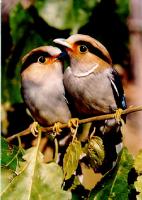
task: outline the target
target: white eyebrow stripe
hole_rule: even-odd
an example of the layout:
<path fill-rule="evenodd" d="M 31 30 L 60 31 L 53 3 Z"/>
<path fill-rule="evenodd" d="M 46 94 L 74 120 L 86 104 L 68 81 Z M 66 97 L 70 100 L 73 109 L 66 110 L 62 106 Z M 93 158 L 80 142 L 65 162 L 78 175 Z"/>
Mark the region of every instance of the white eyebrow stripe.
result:
<path fill-rule="evenodd" d="M 119 96 L 119 93 L 117 88 L 115 84 L 111 78 L 110 79 L 110 80 L 118 96 Z"/>
<path fill-rule="evenodd" d="M 80 73 L 77 74 L 77 73 L 72 72 L 74 76 L 79 77 L 85 77 L 89 75 L 95 71 L 98 66 L 97 62 L 94 67 L 94 64 L 93 66 L 89 71 Z"/>

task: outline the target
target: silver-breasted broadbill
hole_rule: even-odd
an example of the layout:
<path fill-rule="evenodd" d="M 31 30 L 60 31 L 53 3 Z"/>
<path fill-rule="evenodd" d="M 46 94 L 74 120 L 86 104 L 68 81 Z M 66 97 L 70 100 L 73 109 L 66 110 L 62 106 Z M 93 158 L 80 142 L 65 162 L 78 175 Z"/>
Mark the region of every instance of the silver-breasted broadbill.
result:
<path fill-rule="evenodd" d="M 55 47 L 51 46 L 41 46 L 29 52 L 22 60 L 23 62 L 21 70 L 21 89 L 23 98 L 30 112 L 33 117 L 39 124 L 43 126 L 47 126 L 54 125 L 55 122 L 67 123 L 71 116 L 70 110 L 69 110 L 65 96 L 65 92 L 63 84 L 63 67 L 62 62 L 59 58 L 60 53 L 61 55 L 61 50 Z"/>
<path fill-rule="evenodd" d="M 111 113 L 115 113 L 119 109 L 126 109 L 126 103 L 123 89 L 121 81 L 119 76 L 117 72 L 113 67 L 112 60 L 109 53 L 105 47 L 101 43 L 95 39 L 87 35 L 79 34 L 74 34 L 66 39 L 60 38 L 54 40 L 55 43 L 64 47 L 69 57 L 70 61 L 70 66 L 65 69 L 64 76 L 64 85 L 67 92 L 68 99 L 70 103 L 71 110 L 74 116 L 81 118 L 83 118 L 106 114 Z M 95 135 L 100 136 L 103 140 L 105 151 L 105 158 L 104 163 L 100 171 L 105 172 L 110 169 L 114 162 L 117 158 L 117 153 L 119 153 L 122 147 L 121 143 L 122 139 L 121 128 L 121 122 L 119 122 L 115 119 L 108 119 L 110 120 L 105 120 L 94 123 L 96 128 Z"/>

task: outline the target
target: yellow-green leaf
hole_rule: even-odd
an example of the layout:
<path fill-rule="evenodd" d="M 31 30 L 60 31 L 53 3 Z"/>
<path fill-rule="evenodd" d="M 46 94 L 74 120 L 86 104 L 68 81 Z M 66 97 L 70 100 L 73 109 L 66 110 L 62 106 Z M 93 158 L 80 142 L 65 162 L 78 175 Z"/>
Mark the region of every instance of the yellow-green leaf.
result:
<path fill-rule="evenodd" d="M 23 158 L 25 162 L 21 164 L 21 170 L 17 176 L 8 184 L 6 188 L 1 194 L 1 196 L 2 200 L 33 200 L 49 199 L 52 200 L 58 199 L 67 200 L 71 199 L 71 193 L 66 191 L 62 191 L 61 186 L 63 182 L 63 176 L 62 169 L 55 163 L 48 163 L 50 164 L 43 163 L 43 156 L 40 151 L 39 153 L 38 147 L 33 147 L 27 150 L 27 152 L 24 156 Z"/>
<path fill-rule="evenodd" d="M 134 167 L 138 174 L 142 173 L 142 151 L 141 149 L 135 159 L 134 163 Z"/>
<path fill-rule="evenodd" d="M 65 180 L 69 179 L 73 174 L 77 168 L 79 159 L 82 152 L 81 144 L 80 141 L 79 142 L 76 138 L 74 141 L 70 143 L 68 147 L 65 155 L 63 161 L 63 168 Z"/>
<path fill-rule="evenodd" d="M 137 181 L 135 181 L 134 185 L 136 189 L 137 193 L 138 192 L 140 193 L 136 196 L 137 200 L 142 200 L 142 175 L 140 176 L 138 176 Z"/>
<path fill-rule="evenodd" d="M 97 2 L 97 0 L 81 0 L 83 1 L 77 0 L 69 0 L 67 1 L 63 0 L 57 1 L 59 0 L 38 0 L 37 2 L 36 0 L 35 6 L 38 12 L 39 16 L 43 18 L 49 25 L 62 30 L 69 29 L 71 29 L 76 34 L 79 29 L 79 28 L 87 23 L 90 16 L 94 7 L 96 6 Z"/>
<path fill-rule="evenodd" d="M 4 191 L 9 183 L 11 182 L 16 175 L 14 171 L 6 167 L 1 167 L 1 172 L 0 176 L 1 182 L 1 189 L 0 187 L 1 191 Z"/>

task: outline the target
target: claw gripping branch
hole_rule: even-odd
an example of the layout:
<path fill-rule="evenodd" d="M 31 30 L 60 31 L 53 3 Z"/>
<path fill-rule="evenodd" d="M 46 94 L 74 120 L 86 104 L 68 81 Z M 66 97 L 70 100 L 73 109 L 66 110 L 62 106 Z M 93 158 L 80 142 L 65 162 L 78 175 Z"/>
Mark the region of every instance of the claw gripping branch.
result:
<path fill-rule="evenodd" d="M 95 121 L 99 121 L 108 119 L 112 119 L 114 118 L 120 120 L 122 115 L 126 115 L 134 112 L 141 111 L 142 111 L 142 106 L 138 106 L 132 107 L 132 106 L 124 110 L 117 109 L 120 111 L 116 111 L 117 113 L 118 114 L 114 113 L 116 114 L 110 114 L 98 116 L 84 119 L 78 120 L 78 125 L 81 124 L 82 124 Z M 28 128 L 23 131 L 22 131 L 7 138 L 8 143 L 9 142 L 17 137 L 18 137 L 30 134 L 31 132 L 31 127 L 29 126 Z M 49 133 L 50 136 L 51 132 L 52 130 L 53 132 L 53 127 L 55 126 L 51 126 L 49 127 L 41 127 L 41 131 L 44 132 Z M 61 124 L 60 127 L 60 129 L 69 128 L 69 125 L 67 124 Z"/>

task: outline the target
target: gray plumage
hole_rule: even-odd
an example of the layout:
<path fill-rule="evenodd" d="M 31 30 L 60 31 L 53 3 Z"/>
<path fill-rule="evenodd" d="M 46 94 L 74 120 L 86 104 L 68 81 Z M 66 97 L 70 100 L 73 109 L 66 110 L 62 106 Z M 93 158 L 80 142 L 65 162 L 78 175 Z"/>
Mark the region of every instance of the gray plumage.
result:
<path fill-rule="evenodd" d="M 110 113 L 114 113 L 118 108 L 125 109 L 126 107 L 126 103 L 123 89 L 120 78 L 118 74 L 112 66 L 112 61 L 108 51 L 102 44 L 93 38 L 89 36 L 80 34 L 72 35 L 66 39 L 60 38 L 54 40 L 54 42 L 64 46 L 65 50 L 70 58 L 70 67 L 67 68 L 64 73 L 64 85 L 67 92 L 68 101 L 70 102 L 70 109 L 75 117 L 83 118 Z M 89 132 L 88 137 L 90 137 L 89 135 L 95 132 L 95 136 L 99 136 L 103 141 L 104 148 L 105 152 L 105 156 L 104 160 L 102 164 L 99 168 L 93 168 L 95 172 L 100 172 L 104 174 L 113 167 L 116 162 L 118 154 L 122 148 L 122 143 L 121 123 L 114 119 L 109 119 L 107 120 L 99 121 L 95 121 L 92 125 Z M 90 160 L 86 157 L 81 161 L 86 163 L 86 165 L 90 165 Z"/>
<path fill-rule="evenodd" d="M 64 75 L 64 84 L 68 93 L 68 95 L 72 97 L 73 103 L 74 101 L 76 111 L 81 115 L 85 115 L 89 116 L 98 115 L 104 113 L 109 113 L 114 112 L 117 108 L 116 102 L 115 101 L 111 84 L 109 77 L 111 77 L 111 73 L 112 69 L 110 68 L 109 68 L 104 71 L 100 73 L 94 74 L 96 73 L 92 73 L 87 76 L 83 77 L 76 77 L 70 67 L 68 67 L 65 72 Z"/>
<path fill-rule="evenodd" d="M 74 104 L 75 109 L 79 116 L 86 115 L 88 116 L 97 115 L 115 112 L 116 108 L 122 108 L 122 109 L 126 108 L 126 104 L 123 90 L 121 82 L 118 73 L 113 69 L 112 65 L 112 61 L 110 56 L 107 50 L 101 43 L 87 35 L 75 34 L 66 39 L 55 39 L 54 42 L 64 46 L 70 58 L 70 67 L 67 68 L 64 73 L 64 84 L 67 91 L 68 95 L 71 100 L 72 104 Z"/>
<path fill-rule="evenodd" d="M 23 67 L 21 73 L 21 85 L 22 85 L 21 89 L 23 97 L 26 104 L 35 120 L 40 124 L 44 126 L 52 125 L 56 122 L 67 123 L 71 116 L 70 110 L 69 110 L 65 96 L 65 92 L 63 84 L 63 80 L 62 63 L 56 58 L 61 52 L 59 49 L 51 46 L 44 46 L 35 49 L 25 56 L 23 60 Z M 46 59 L 47 60 L 43 63 L 38 60 Z"/>

